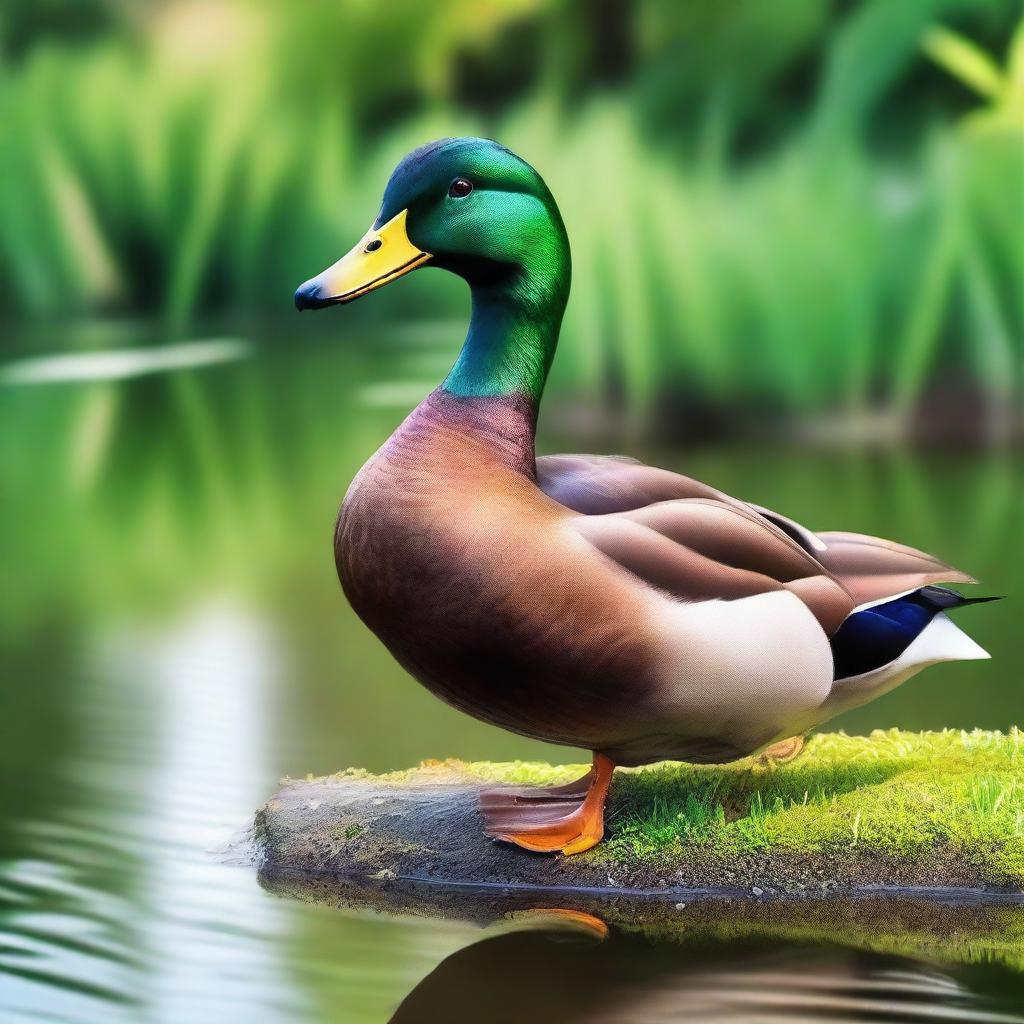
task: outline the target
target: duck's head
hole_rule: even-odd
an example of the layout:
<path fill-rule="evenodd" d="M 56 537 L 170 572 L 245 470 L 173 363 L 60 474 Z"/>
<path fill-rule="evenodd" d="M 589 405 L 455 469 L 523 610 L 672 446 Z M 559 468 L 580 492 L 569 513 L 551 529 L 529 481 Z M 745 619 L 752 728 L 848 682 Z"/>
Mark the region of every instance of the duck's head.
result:
<path fill-rule="evenodd" d="M 494 141 L 475 138 L 452 138 L 430 143 L 408 154 L 395 169 L 386 187 L 380 211 L 369 230 L 349 252 L 326 270 L 302 284 L 295 293 L 295 305 L 301 310 L 349 302 L 424 265 L 438 266 L 462 276 L 474 287 L 507 286 L 524 301 L 550 299 L 567 291 L 569 262 L 565 230 L 551 194 L 537 172 L 523 160 Z"/>

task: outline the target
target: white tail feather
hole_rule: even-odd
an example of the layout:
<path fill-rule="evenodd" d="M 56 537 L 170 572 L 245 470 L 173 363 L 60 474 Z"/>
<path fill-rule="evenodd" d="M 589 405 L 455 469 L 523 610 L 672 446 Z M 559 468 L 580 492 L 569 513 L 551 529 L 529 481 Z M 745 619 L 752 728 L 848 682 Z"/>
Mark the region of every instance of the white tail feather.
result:
<path fill-rule="evenodd" d="M 931 664 L 940 662 L 970 660 L 982 660 L 990 658 L 989 654 L 959 627 L 944 613 L 938 613 L 898 660 L 904 664 Z"/>

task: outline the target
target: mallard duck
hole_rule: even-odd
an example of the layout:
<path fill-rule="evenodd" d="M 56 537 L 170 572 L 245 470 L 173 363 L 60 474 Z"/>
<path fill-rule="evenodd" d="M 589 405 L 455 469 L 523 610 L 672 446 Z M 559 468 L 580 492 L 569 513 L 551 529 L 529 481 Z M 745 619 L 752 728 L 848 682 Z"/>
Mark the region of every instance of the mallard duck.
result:
<path fill-rule="evenodd" d="M 973 601 L 937 584 L 975 581 L 931 555 L 879 538 L 844 532 L 814 532 L 782 514 L 739 500 L 688 477 L 613 455 L 534 455 L 537 414 L 569 292 L 571 250 L 552 194 L 532 166 L 493 140 L 457 137 L 427 144 L 406 156 L 391 175 L 374 224 L 350 252 L 294 293 L 299 310 L 347 303 L 422 267 L 440 267 L 464 278 L 472 291 L 469 331 L 453 368 L 360 470 L 344 498 L 333 541 L 340 582 L 354 610 L 407 670 L 437 696 L 470 715 L 521 734 L 594 752 L 592 769 L 576 783 L 551 789 L 497 789 L 480 796 L 486 834 L 532 851 L 577 853 L 604 837 L 604 805 L 613 769 L 665 760 L 723 763 L 760 752 L 792 754 L 807 731 L 836 715 L 880 696 L 934 662 L 988 657 L 944 613 Z"/>

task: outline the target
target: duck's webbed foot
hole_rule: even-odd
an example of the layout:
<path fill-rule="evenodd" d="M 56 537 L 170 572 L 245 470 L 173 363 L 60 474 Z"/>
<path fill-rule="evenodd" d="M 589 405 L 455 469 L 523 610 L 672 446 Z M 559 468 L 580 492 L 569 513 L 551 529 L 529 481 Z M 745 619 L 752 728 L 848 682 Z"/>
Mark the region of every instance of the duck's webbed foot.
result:
<path fill-rule="evenodd" d="M 508 788 L 483 791 L 478 800 L 484 818 L 486 834 L 534 852 L 560 852 L 567 854 L 582 852 L 597 844 L 604 835 L 604 808 L 614 765 L 604 754 L 595 753 L 592 768 L 584 777 L 567 785 L 548 788 Z"/>
<path fill-rule="evenodd" d="M 759 754 L 757 760 L 766 765 L 773 764 L 783 764 L 793 761 L 802 753 L 806 742 L 804 736 L 795 736 L 770 746 Z"/>

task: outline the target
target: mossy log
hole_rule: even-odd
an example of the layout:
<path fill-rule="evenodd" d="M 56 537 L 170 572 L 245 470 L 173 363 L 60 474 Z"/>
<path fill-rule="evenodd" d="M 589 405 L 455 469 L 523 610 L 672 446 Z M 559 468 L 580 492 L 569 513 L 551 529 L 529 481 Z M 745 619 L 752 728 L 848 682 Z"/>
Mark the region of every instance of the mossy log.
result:
<path fill-rule="evenodd" d="M 357 771 L 301 781 L 291 780 L 257 813 L 254 837 L 265 877 L 293 875 L 549 889 L 692 897 L 697 894 L 764 899 L 785 895 L 814 896 L 886 891 L 951 894 L 1015 901 L 1024 896 L 1024 737 L 1016 728 L 1008 733 L 946 731 L 939 733 L 874 732 L 871 736 L 816 735 L 798 759 L 782 766 L 751 759 L 724 766 L 661 765 L 617 773 L 608 804 L 606 841 L 591 851 L 571 857 L 535 855 L 485 837 L 476 801 L 481 788 L 506 783 L 558 784 L 583 773 L 585 766 L 432 762 L 406 772 L 377 776 Z"/>

